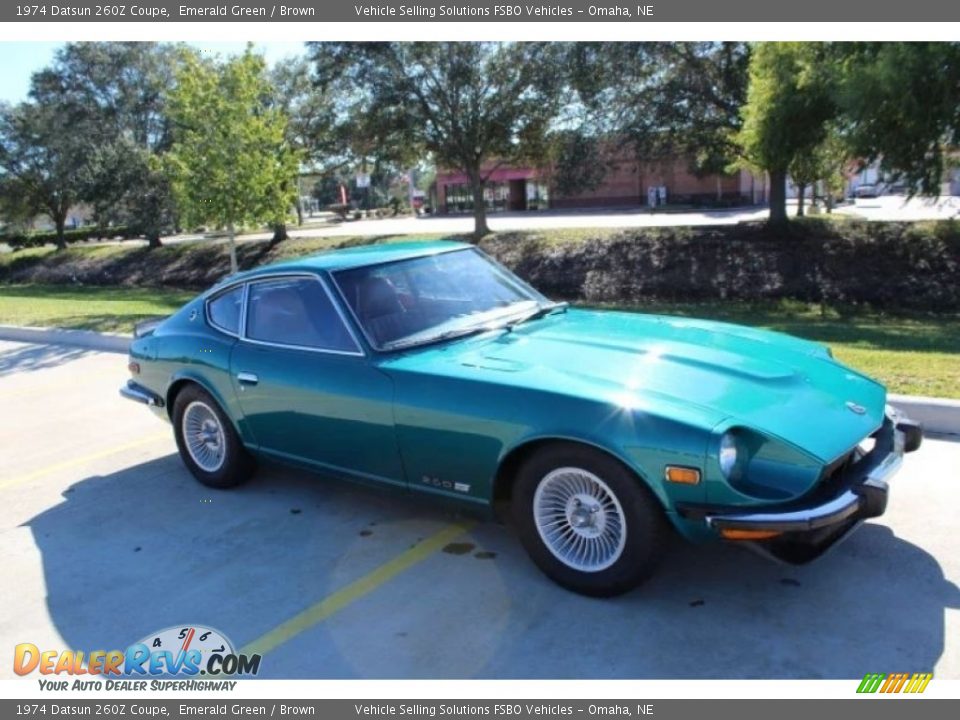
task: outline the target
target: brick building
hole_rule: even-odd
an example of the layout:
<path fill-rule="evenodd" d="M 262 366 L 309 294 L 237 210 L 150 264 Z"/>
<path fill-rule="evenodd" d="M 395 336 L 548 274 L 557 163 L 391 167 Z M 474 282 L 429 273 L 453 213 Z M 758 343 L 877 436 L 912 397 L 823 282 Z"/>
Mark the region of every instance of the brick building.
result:
<path fill-rule="evenodd" d="M 764 178 L 745 171 L 699 177 L 689 171 L 689 163 L 681 158 L 673 158 L 665 161 L 647 162 L 624 161 L 611 163 L 600 184 L 595 189 L 564 195 L 557 193 L 552 186 L 549 170 L 526 167 L 505 166 L 487 170 L 488 180 L 484 191 L 488 211 L 514 211 L 573 208 L 637 208 L 650 206 L 651 189 L 665 189 L 666 204 L 687 204 L 696 206 L 739 205 L 759 204 L 767 201 L 767 189 Z M 436 179 L 437 211 L 443 213 L 470 213 L 474 207 L 468 176 L 458 171 L 439 171 Z"/>

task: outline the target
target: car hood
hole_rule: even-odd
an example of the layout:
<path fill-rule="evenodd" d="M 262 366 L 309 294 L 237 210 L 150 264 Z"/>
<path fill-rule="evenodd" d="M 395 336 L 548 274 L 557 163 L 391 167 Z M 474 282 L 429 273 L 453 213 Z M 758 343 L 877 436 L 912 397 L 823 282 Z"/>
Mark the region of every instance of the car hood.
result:
<path fill-rule="evenodd" d="M 789 443 L 824 462 L 833 461 L 882 424 L 886 396 L 885 389 L 873 380 L 832 360 L 822 345 L 778 333 L 723 323 L 674 317 L 571 309 L 500 333 L 408 353 L 389 364 L 395 368 L 512 384 L 606 401 L 633 409 L 707 427 L 744 425 Z"/>

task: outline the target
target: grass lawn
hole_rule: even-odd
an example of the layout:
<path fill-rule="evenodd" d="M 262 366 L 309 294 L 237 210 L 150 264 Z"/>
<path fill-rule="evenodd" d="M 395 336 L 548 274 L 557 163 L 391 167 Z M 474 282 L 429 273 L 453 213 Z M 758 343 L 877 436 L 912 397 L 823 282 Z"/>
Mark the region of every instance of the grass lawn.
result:
<path fill-rule="evenodd" d="M 783 301 L 752 304 L 735 302 L 684 304 L 651 303 L 623 309 L 646 312 L 703 317 L 771 329 L 829 344 L 839 360 L 883 381 L 891 392 L 942 397 L 960 398 L 960 317 L 926 315 L 894 316 L 853 309 L 823 309 L 817 305 Z M 101 287 L 75 287 L 34 285 L 0 286 L 0 324 L 50 326 L 130 333 L 135 323 L 154 316 L 170 314 L 193 296 L 194 292 L 160 289 Z"/>
<path fill-rule="evenodd" d="M 42 285 L 0 285 L 0 324 L 27 326 L 43 326 L 94 330 L 104 332 L 131 332 L 135 324 L 143 320 L 160 315 L 169 315 L 194 296 L 195 292 L 146 288 L 48 286 Z"/>

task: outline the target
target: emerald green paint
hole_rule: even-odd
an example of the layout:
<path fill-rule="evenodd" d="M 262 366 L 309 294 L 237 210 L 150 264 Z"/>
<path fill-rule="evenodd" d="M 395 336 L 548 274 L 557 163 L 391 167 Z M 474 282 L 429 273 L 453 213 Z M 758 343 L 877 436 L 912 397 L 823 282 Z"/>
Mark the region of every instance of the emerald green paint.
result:
<path fill-rule="evenodd" d="M 131 347 L 143 370 L 137 381 L 164 397 L 177 379 L 191 379 L 206 386 L 222 404 L 251 450 L 334 474 L 489 506 L 504 459 L 538 441 L 565 440 L 590 444 L 622 460 L 660 500 L 672 522 L 690 538 L 708 535 L 704 527 L 677 518 L 678 501 L 747 507 L 800 496 L 812 487 L 824 466 L 844 454 L 882 423 L 886 392 L 880 384 L 832 360 L 823 346 L 784 335 L 721 323 L 667 317 L 571 309 L 477 335 L 391 353 L 378 353 L 368 346 L 349 311 L 342 309 L 364 353 L 348 355 L 258 345 L 220 332 L 207 324 L 203 305 L 208 294 L 193 301 Z M 448 242 L 391 244 L 338 251 L 258 269 L 226 280 L 228 284 L 278 273 L 313 274 L 334 290 L 331 272 L 443 252 L 476 252 L 470 246 Z M 719 436 L 733 428 L 753 455 L 744 477 L 731 483 L 722 477 L 717 459 Z M 662 479 L 667 464 L 698 468 L 704 477 L 698 485 L 673 485 Z M 256 387 L 243 387 L 236 381 L 237 372 L 252 372 L 260 377 Z"/>

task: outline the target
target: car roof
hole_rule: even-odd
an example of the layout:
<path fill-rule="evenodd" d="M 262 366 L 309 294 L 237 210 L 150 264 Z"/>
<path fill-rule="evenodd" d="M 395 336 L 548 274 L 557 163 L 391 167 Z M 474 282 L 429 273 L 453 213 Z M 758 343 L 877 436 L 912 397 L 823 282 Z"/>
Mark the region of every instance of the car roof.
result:
<path fill-rule="evenodd" d="M 319 270 L 330 272 L 403 260 L 470 248 L 470 244 L 456 241 L 440 240 L 438 241 L 413 241 L 373 244 L 326 251 L 311 255 L 261 266 L 245 272 L 230 276 L 222 284 L 278 272 L 315 271 Z"/>

